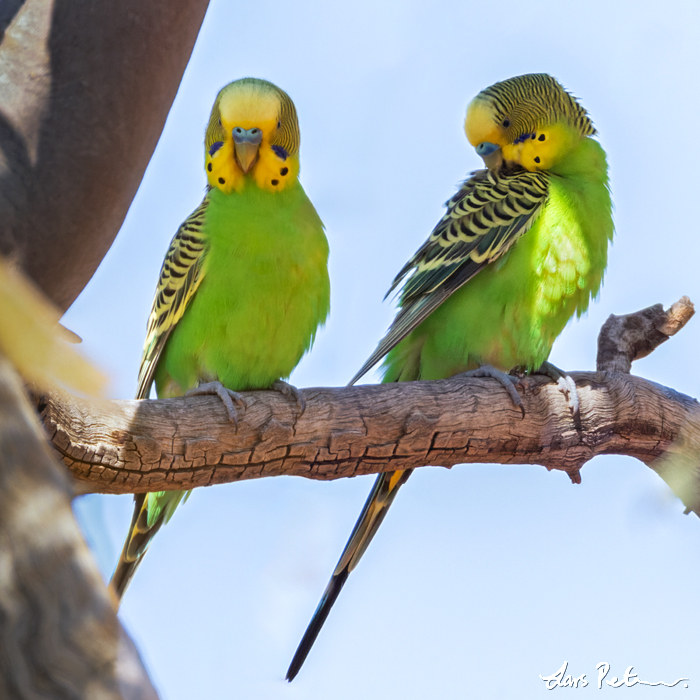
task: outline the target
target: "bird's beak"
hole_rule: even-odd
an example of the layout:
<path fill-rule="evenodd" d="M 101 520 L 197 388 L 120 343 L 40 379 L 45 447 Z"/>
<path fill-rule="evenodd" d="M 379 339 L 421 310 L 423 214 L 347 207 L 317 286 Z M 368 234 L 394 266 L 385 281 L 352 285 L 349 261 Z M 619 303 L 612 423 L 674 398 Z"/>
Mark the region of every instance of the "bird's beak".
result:
<path fill-rule="evenodd" d="M 487 168 L 491 170 L 497 170 L 503 162 L 503 154 L 501 148 L 496 144 L 488 142 L 483 142 L 478 144 L 475 149 L 477 153 L 483 160 Z"/>
<path fill-rule="evenodd" d="M 236 159 L 243 173 L 248 173 L 257 158 L 260 145 L 262 138 L 262 131 L 258 128 L 244 129 L 240 127 L 235 127 L 232 131 Z"/>

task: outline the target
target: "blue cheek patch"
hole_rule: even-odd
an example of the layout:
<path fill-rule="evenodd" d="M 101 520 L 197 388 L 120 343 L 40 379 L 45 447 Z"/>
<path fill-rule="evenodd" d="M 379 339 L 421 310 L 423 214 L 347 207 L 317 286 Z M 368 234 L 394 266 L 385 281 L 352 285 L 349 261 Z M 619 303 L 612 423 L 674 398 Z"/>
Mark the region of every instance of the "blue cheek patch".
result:
<path fill-rule="evenodd" d="M 223 145 L 223 142 L 214 142 L 209 149 L 209 153 L 210 157 L 214 155 Z"/>
<path fill-rule="evenodd" d="M 529 139 L 533 139 L 537 138 L 537 134 L 522 134 L 512 143 L 523 143 Z"/>
<path fill-rule="evenodd" d="M 530 134 L 526 133 L 521 135 L 517 137 L 513 143 L 516 144 L 522 143 L 529 139 L 533 139 L 537 138 L 535 133 Z"/>
<path fill-rule="evenodd" d="M 283 160 L 287 159 L 289 154 L 288 153 L 284 148 L 278 145 L 272 145 L 271 147 L 274 152 L 277 156 Z"/>

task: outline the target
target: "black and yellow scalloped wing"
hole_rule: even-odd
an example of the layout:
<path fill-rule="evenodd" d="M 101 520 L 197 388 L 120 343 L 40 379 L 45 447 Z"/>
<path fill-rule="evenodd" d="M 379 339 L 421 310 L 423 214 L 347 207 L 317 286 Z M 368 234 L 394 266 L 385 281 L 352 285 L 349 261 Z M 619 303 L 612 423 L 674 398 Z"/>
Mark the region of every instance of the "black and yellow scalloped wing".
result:
<path fill-rule="evenodd" d="M 350 383 L 354 383 L 378 362 L 394 347 L 450 296 L 488 264 L 498 259 L 531 227 L 546 202 L 550 174 L 520 170 L 500 174 L 488 170 L 476 171 L 447 204 L 447 211 L 433 231 L 430 237 L 398 274 L 391 286 L 390 293 L 410 274 L 403 287 L 400 297 L 401 308 L 386 335 L 377 348 Z"/>
<path fill-rule="evenodd" d="M 161 269 L 149 322 L 139 373 L 138 389 L 136 399 L 148 398 L 158 362 L 168 337 L 186 310 L 204 276 L 206 256 L 208 248 L 203 228 L 209 198 L 205 197 L 202 203 L 180 226 L 171 243 Z"/>

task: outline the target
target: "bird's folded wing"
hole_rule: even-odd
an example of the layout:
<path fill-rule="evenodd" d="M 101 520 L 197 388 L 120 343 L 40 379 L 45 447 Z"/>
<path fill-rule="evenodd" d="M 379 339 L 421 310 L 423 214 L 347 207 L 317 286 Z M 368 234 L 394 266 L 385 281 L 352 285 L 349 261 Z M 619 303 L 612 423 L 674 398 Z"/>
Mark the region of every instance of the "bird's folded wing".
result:
<path fill-rule="evenodd" d="M 392 293 L 408 275 L 400 295 L 401 308 L 389 330 L 376 349 L 349 384 L 353 384 L 358 380 L 443 302 L 483 268 L 503 255 L 533 224 L 547 199 L 549 175 L 543 172 L 530 172 L 519 168 L 515 170 L 497 172 L 483 170 L 473 173 L 447 205 L 447 211 L 424 244 L 397 275 L 388 293 Z"/>
<path fill-rule="evenodd" d="M 156 367 L 168 337 L 185 312 L 205 274 L 205 265 L 208 248 L 204 228 L 204 223 L 208 201 L 206 195 L 201 204 L 180 226 L 171 243 L 163 263 L 148 324 L 148 328 L 139 373 L 137 398 L 148 398 Z"/>

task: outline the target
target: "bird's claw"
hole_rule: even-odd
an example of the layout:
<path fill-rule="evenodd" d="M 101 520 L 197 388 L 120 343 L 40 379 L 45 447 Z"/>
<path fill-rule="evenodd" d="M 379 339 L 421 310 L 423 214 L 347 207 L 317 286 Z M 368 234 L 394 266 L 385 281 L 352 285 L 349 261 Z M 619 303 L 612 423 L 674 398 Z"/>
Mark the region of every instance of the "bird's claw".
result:
<path fill-rule="evenodd" d="M 548 377 L 557 384 L 559 390 L 563 393 L 567 400 L 569 409 L 574 417 L 579 416 L 580 406 L 580 401 L 576 385 L 572 377 L 549 362 L 545 361 L 535 373 L 543 375 Z"/>
<path fill-rule="evenodd" d="M 214 395 L 218 396 L 225 406 L 229 419 L 238 429 L 238 417 L 234 402 L 245 411 L 246 403 L 242 395 L 225 387 L 218 381 L 212 381 L 200 385 L 186 392 L 185 396 L 210 395 Z"/>
<path fill-rule="evenodd" d="M 507 392 L 512 402 L 521 412 L 524 418 L 525 412 L 523 402 L 515 386 L 521 382 L 520 377 L 507 374 L 497 369 L 490 365 L 483 365 L 479 368 L 462 373 L 462 376 L 477 378 L 492 378 L 499 382 Z"/>
<path fill-rule="evenodd" d="M 305 412 L 306 406 L 306 402 L 302 391 L 296 387 L 284 381 L 280 380 L 272 384 L 272 389 L 281 393 L 285 396 L 289 396 L 293 397 L 299 410 L 299 415 L 301 415 Z"/>

